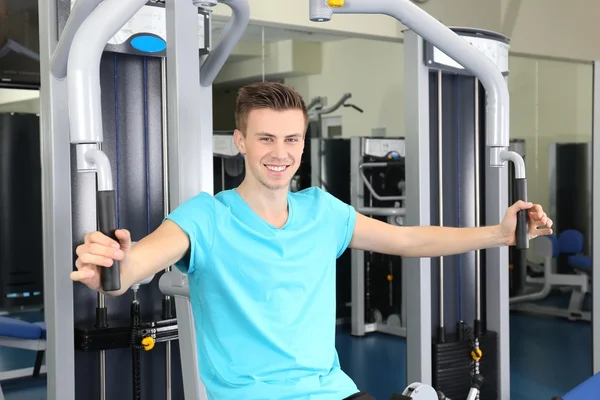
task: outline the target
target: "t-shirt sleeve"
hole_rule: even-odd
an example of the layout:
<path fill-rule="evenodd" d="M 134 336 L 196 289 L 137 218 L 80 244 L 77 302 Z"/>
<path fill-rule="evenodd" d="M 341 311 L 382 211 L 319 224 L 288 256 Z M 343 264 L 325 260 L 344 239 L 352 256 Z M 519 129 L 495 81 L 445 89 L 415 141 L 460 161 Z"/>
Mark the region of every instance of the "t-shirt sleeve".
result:
<path fill-rule="evenodd" d="M 165 218 L 175 223 L 188 235 L 190 242 L 190 247 L 187 254 L 174 265 L 184 273 L 191 274 L 195 271 L 203 267 L 208 263 L 212 248 L 215 230 L 215 201 L 214 197 L 207 193 L 203 192 L 183 203 Z"/>
<path fill-rule="evenodd" d="M 334 196 L 326 192 L 323 192 L 327 203 L 328 203 L 329 219 L 335 234 L 337 250 L 337 257 L 339 258 L 349 246 L 353 235 L 356 219 L 356 212 L 354 207 L 345 203 Z"/>

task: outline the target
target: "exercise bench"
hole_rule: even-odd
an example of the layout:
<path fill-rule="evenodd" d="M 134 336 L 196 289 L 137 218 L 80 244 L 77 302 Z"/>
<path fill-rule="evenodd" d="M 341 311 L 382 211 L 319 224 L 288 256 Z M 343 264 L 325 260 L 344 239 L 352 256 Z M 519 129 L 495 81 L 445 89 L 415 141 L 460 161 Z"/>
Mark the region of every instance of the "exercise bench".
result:
<path fill-rule="evenodd" d="M 38 322 L 32 323 L 13 318 L 5 317 L 0 317 L 0 346 L 36 351 L 36 358 L 32 376 L 37 378 L 40 374 L 45 352 L 47 347 L 46 340 L 46 327 L 44 322 Z M 0 400 L 5 400 L 3 393 L 1 384 L 3 380 L 12 379 L 27 376 L 22 373 L 25 371 L 29 372 L 29 369 L 19 371 L 15 375 L 15 371 L 0 372 Z"/>
<path fill-rule="evenodd" d="M 574 388 L 562 397 L 555 397 L 551 400 L 588 400 L 597 399 L 600 392 L 600 373 L 596 373 L 596 374 L 586 380 Z"/>

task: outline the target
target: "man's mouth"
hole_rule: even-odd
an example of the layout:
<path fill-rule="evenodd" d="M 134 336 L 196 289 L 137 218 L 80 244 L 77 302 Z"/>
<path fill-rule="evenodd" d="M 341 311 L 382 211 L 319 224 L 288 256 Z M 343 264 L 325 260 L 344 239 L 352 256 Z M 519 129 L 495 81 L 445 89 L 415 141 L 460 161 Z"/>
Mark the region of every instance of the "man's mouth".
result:
<path fill-rule="evenodd" d="M 289 167 L 289 165 L 279 165 L 265 164 L 265 167 L 272 171 L 277 172 L 281 172 L 285 170 L 285 169 Z"/>

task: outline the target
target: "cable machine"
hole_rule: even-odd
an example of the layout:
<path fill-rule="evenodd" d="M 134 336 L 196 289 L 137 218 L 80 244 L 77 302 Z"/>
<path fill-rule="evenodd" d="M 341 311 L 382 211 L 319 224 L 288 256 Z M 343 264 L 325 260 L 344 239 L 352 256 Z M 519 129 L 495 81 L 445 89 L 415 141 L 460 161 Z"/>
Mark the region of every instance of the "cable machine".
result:
<path fill-rule="evenodd" d="M 145 236 L 159 225 L 166 214 L 199 192 L 213 193 L 212 82 L 249 23 L 248 0 L 221 1 L 232 9 L 232 19 L 212 49 L 210 34 L 210 8 L 218 4 L 216 0 L 191 1 L 103 0 L 52 0 L 39 2 L 41 89 L 42 183 L 43 190 L 44 296 L 48 349 L 46 355 L 49 400 L 99 399 L 205 399 L 205 395 L 198 368 L 195 334 L 189 299 L 160 292 L 157 277 L 133 285 L 131 292 L 119 297 L 105 297 L 69 280 L 74 263 L 74 251 L 86 232 L 99 230 L 110 235 L 119 227 L 125 226 L 131 231 L 133 240 Z M 102 274 L 103 290 L 119 289 L 117 263 Z M 175 287 L 188 278 L 169 267 L 165 272 L 176 278 Z M 186 351 L 179 351 L 178 343 L 183 343 Z"/>
<path fill-rule="evenodd" d="M 410 1 L 362 0 L 310 0 L 310 20 L 317 22 L 327 22 L 336 14 L 384 14 L 395 18 L 409 29 L 404 33 L 405 59 L 405 93 L 406 139 L 406 225 L 458 224 L 464 226 L 491 225 L 501 222 L 508 206 L 508 184 L 507 163 L 514 163 L 516 198 L 527 201 L 524 159 L 509 149 L 509 97 L 507 83 L 503 73 L 508 71 L 508 39 L 492 32 L 448 28 Z M 439 259 L 421 258 L 404 260 L 407 281 L 412 282 L 407 288 L 407 362 L 408 382 L 421 382 L 407 388 L 413 399 L 435 399 L 438 395 L 427 385 L 433 385 L 452 398 L 479 397 L 482 370 L 487 368 L 482 399 L 510 399 L 508 335 L 508 249 L 504 247 L 471 254 Z M 468 283 L 461 288 L 460 306 L 453 310 L 469 309 L 470 315 L 451 316 L 446 314 L 446 299 L 453 305 L 457 295 L 445 290 L 457 282 L 458 276 L 445 267 L 464 259 L 471 259 L 470 268 L 462 268 L 461 282 L 468 277 Z M 520 211 L 517 220 L 517 248 L 528 248 L 527 212 Z M 444 124 L 449 117 L 444 114 L 448 107 L 455 117 L 466 117 L 473 129 L 467 139 L 468 130 L 451 129 Z M 470 91 L 458 105 L 452 97 L 446 101 L 446 89 L 450 80 Z M 453 176 L 463 173 L 466 166 L 471 166 L 471 182 L 452 182 Z M 486 353 L 482 356 L 479 345 L 488 340 Z M 461 209 L 470 214 L 469 220 L 457 214 Z M 471 320 L 474 327 L 470 330 L 463 329 Z M 476 201 L 468 204 L 469 192 Z M 478 338 L 478 331 L 491 334 Z M 448 319 L 454 321 L 451 328 L 445 323 Z M 446 203 L 447 194 L 454 200 Z M 421 392 L 410 389 L 422 387 Z M 455 141 L 462 138 L 462 146 Z"/>

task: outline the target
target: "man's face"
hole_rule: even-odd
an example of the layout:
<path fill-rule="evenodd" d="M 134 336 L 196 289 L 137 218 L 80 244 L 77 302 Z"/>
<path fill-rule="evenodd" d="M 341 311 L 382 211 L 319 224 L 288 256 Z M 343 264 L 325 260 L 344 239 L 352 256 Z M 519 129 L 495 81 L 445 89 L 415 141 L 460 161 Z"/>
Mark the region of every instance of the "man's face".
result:
<path fill-rule="evenodd" d="M 246 161 L 247 171 L 251 178 L 255 179 L 264 186 L 272 190 L 284 189 L 288 187 L 290 180 L 299 168 L 304 146 L 305 123 L 304 113 L 300 110 L 293 110 L 277 111 L 270 109 L 257 109 L 251 111 L 248 117 L 245 136 L 236 129 L 235 134 L 235 142 Z"/>

